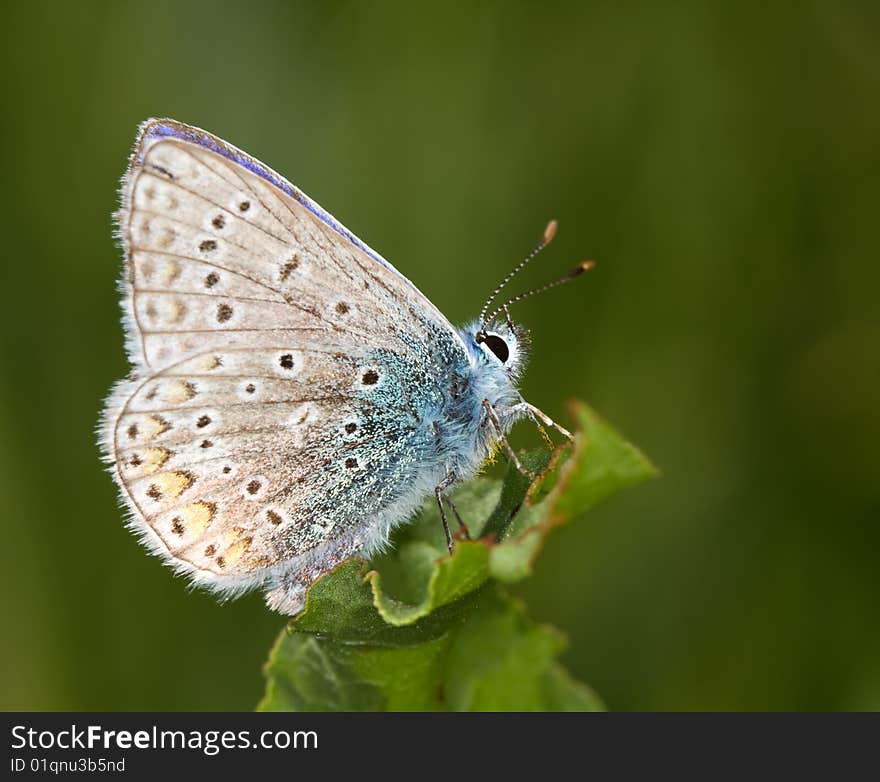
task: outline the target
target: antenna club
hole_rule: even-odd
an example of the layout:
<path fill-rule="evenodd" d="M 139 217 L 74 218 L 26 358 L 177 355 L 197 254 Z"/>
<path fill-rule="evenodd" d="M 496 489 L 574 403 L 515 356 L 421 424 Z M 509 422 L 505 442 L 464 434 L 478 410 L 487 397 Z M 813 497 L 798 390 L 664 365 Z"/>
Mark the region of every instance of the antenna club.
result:
<path fill-rule="evenodd" d="M 512 304 L 522 300 L 572 281 L 587 271 L 593 268 L 595 264 L 592 260 L 587 260 L 582 262 L 572 270 L 562 277 L 557 279 L 537 288 L 532 289 L 513 297 L 499 307 L 496 307 L 486 318 L 485 313 L 488 308 L 481 314 L 481 323 L 483 326 L 494 319 L 496 315 L 503 311 L 507 314 L 507 307 Z"/>
<path fill-rule="evenodd" d="M 543 238 L 543 244 L 546 245 L 550 243 L 555 236 L 558 226 L 557 220 L 553 219 L 547 225 L 544 231 Z"/>

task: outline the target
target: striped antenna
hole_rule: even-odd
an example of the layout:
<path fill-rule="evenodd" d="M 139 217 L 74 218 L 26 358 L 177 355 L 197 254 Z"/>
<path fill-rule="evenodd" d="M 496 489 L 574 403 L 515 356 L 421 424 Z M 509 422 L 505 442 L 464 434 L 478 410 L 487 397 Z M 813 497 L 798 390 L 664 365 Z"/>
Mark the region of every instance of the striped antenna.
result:
<path fill-rule="evenodd" d="M 487 321 L 491 319 L 486 317 L 486 313 L 494 300 L 500 292 L 514 276 L 515 276 L 529 263 L 551 242 L 555 235 L 557 228 L 557 224 L 556 220 L 551 220 L 546 227 L 541 240 L 535 247 L 514 269 L 510 271 L 494 290 L 480 312 L 479 319 L 481 325 L 480 330 L 476 336 L 478 342 L 482 341 L 485 336 L 484 329 Z"/>
<path fill-rule="evenodd" d="M 506 312 L 508 306 L 524 299 L 572 281 L 596 265 L 592 260 L 587 260 L 582 262 L 576 267 L 559 279 L 517 295 L 498 307 L 490 313 L 483 323 L 484 324 L 492 320 L 502 311 Z"/>

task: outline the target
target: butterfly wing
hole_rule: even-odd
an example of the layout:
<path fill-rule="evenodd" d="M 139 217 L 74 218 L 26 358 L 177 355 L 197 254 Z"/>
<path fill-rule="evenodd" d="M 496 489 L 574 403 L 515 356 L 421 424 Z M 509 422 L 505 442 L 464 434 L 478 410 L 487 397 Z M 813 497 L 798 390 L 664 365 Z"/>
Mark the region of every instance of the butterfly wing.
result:
<path fill-rule="evenodd" d="M 407 279 L 284 179 L 243 153 L 203 131 L 166 119 L 143 125 L 124 182 L 118 229 L 126 253 L 125 306 L 128 347 L 136 372 L 113 393 L 107 405 L 104 445 L 136 527 L 151 548 L 198 582 L 230 594 L 261 584 L 274 591 L 270 602 L 281 610 L 298 611 L 303 587 L 337 561 L 384 540 L 391 524 L 407 516 L 429 485 L 433 442 L 423 423 L 425 410 L 442 402 L 442 379 L 467 364 L 467 352 L 456 330 Z"/>

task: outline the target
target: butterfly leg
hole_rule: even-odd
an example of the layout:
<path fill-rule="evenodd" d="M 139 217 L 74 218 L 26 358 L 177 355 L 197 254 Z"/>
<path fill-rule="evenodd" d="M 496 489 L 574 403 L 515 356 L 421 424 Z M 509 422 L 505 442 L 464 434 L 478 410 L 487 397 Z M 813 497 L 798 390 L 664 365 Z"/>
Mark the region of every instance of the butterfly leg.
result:
<path fill-rule="evenodd" d="M 443 497 L 452 510 L 456 518 L 458 524 L 466 539 L 470 539 L 470 533 L 468 527 L 461 517 L 452 499 L 448 495 Z"/>
<path fill-rule="evenodd" d="M 497 416 L 488 399 L 484 399 L 482 404 L 487 414 L 488 419 L 493 425 L 500 440 L 503 444 L 512 462 L 520 473 L 529 478 L 534 478 L 535 474 L 528 470 L 523 466 L 515 452 L 508 442 L 503 428 Z"/>
<path fill-rule="evenodd" d="M 453 541 L 449 527 L 443 502 L 442 491 L 439 485 L 435 490 L 435 495 L 440 513 L 442 523 L 446 539 L 448 549 L 451 555 L 453 549 Z"/>
<path fill-rule="evenodd" d="M 575 437 L 566 429 L 555 422 L 538 408 L 524 401 L 514 407 L 514 410 L 523 410 L 531 419 L 537 423 L 536 418 L 540 420 L 544 425 L 552 427 L 569 440 L 573 442 Z"/>
<path fill-rule="evenodd" d="M 538 430 L 546 446 L 551 452 L 555 449 L 555 445 L 548 434 L 546 430 L 535 414 L 526 408 L 524 408 L 529 418 L 534 424 Z M 528 404 L 523 401 L 523 405 Z"/>
<path fill-rule="evenodd" d="M 453 473 L 449 472 L 441 482 L 435 489 L 435 495 L 439 510 L 449 552 L 452 553 L 453 549 L 453 539 L 449 527 L 443 502 L 443 492 L 452 485 L 455 479 Z"/>
<path fill-rule="evenodd" d="M 446 537 L 447 543 L 450 553 L 453 551 L 453 539 L 449 527 L 444 506 L 444 500 L 452 510 L 460 527 L 466 538 L 470 539 L 468 527 L 462 519 L 453 501 L 443 493 L 456 481 L 456 476 L 450 472 L 446 476 L 436 488 L 435 493 Z"/>

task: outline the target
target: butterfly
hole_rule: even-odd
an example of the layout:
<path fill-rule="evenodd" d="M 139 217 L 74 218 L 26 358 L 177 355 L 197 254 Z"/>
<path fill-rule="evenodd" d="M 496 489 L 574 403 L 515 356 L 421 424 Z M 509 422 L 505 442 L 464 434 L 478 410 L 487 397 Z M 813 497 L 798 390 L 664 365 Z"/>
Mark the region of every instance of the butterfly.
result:
<path fill-rule="evenodd" d="M 127 350 L 134 370 L 110 392 L 102 420 L 101 444 L 130 515 L 130 526 L 148 549 L 197 584 L 228 598 L 261 587 L 270 608 L 291 615 L 302 610 L 307 587 L 338 563 L 356 554 L 368 556 L 387 543 L 391 529 L 404 522 L 432 493 L 437 500 L 450 552 L 453 546 L 445 505 L 465 526 L 446 491 L 456 483 L 473 475 L 500 444 L 519 469 L 523 469 L 505 434 L 523 417 L 569 433 L 523 399 L 517 387 L 526 359 L 526 332 L 511 321 L 507 307 L 523 295 L 488 313 L 499 289 L 553 237 L 552 221 L 536 249 L 495 290 L 476 321 L 458 329 L 401 273 L 288 181 L 258 161 L 206 131 L 168 119 L 151 119 L 142 124 L 121 187 L 121 207 L 114 217 L 126 261 L 121 285 Z M 545 289 L 569 280 L 590 266 L 587 262 Z"/>

